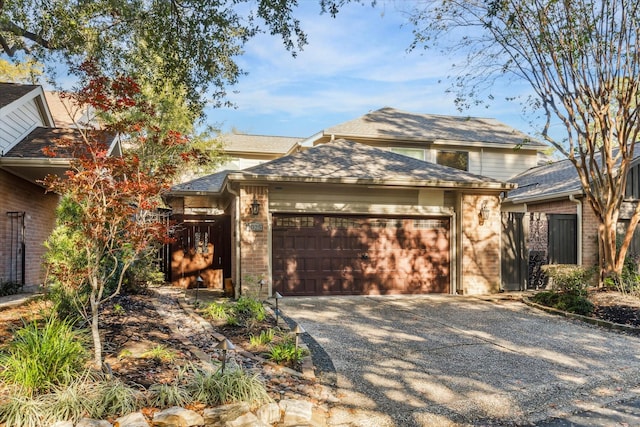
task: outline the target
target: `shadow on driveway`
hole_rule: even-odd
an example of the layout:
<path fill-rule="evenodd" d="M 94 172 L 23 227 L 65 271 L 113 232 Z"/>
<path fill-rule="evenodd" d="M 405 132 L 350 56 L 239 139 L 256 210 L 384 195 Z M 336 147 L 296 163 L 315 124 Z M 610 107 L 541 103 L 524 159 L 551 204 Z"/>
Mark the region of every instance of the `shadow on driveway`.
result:
<path fill-rule="evenodd" d="M 640 372 L 640 339 L 543 313 L 514 301 L 489 302 L 470 297 L 429 295 L 425 296 L 336 297 L 285 298 L 280 302 L 284 314 L 300 324 L 326 352 L 329 359 L 315 363 L 324 370 L 319 375 L 326 380 L 337 383 L 339 403 L 332 408 L 331 424 L 359 426 L 496 425 L 526 425 L 612 402 L 639 396 Z M 331 371 L 331 360 L 335 366 L 335 376 Z"/>

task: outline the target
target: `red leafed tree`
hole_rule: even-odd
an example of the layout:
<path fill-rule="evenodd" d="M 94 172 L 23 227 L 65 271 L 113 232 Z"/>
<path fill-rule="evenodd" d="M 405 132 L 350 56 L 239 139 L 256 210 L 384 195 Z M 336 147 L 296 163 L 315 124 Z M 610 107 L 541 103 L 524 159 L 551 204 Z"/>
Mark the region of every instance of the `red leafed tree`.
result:
<path fill-rule="evenodd" d="M 75 275 L 77 283 L 66 284 L 76 289 L 89 287 L 89 309 L 86 315 L 90 321 L 94 350 L 94 364 L 98 369 L 102 364 L 102 347 L 99 321 L 101 304 L 119 293 L 127 270 L 149 246 L 168 240 L 168 228 L 154 213 L 160 202 L 160 194 L 168 188 L 182 162 L 199 156 L 189 150 L 188 138 L 176 132 L 163 132 L 145 126 L 145 119 L 154 113 L 142 100 L 138 86 L 132 79 L 123 76 L 108 78 L 97 74 L 92 66 L 85 64 L 84 69 L 88 77 L 84 88 L 71 95 L 76 103 L 87 106 L 99 116 L 109 117 L 110 124 L 78 129 L 77 138 L 61 139 L 45 151 L 47 155 L 73 158 L 65 177 L 49 176 L 43 181 L 47 189 L 62 195 L 76 206 L 77 215 L 71 227 L 81 235 L 79 251 L 83 251 L 85 260 L 80 273 Z M 149 145 L 160 147 L 165 154 L 164 159 L 148 161 L 139 155 Z M 131 149 L 118 156 L 110 155 L 110 143 L 118 138 L 123 139 Z M 115 284 L 115 292 L 106 292 L 108 284 Z M 138 114 L 130 114 L 133 109 Z"/>

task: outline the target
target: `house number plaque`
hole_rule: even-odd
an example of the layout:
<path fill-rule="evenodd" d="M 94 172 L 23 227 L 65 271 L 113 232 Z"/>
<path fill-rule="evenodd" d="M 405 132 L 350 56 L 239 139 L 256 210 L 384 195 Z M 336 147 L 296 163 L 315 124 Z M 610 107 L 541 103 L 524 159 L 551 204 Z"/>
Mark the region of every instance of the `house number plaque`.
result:
<path fill-rule="evenodd" d="M 247 230 L 257 232 L 262 232 L 263 230 L 263 224 L 260 222 L 251 222 L 247 224 Z"/>

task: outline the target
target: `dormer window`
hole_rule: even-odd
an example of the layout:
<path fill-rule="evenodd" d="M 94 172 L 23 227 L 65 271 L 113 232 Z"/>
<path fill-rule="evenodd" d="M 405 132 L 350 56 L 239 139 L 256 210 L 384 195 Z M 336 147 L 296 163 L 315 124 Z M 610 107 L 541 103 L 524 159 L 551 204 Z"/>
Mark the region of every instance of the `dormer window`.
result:
<path fill-rule="evenodd" d="M 464 151 L 438 151 L 436 155 L 436 163 L 440 165 L 446 166 L 465 171 L 469 171 L 469 157 L 468 152 Z"/>
<path fill-rule="evenodd" d="M 394 153 L 395 153 L 407 156 L 416 159 L 424 161 L 425 159 L 425 150 L 423 149 L 409 148 L 404 148 L 392 147 L 390 150 Z"/>

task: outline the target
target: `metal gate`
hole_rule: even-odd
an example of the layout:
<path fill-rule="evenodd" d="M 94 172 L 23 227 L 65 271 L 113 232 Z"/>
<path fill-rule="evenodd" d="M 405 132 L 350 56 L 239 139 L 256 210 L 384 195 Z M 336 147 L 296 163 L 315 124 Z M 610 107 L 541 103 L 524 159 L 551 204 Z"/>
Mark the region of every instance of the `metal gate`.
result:
<path fill-rule="evenodd" d="M 25 212 L 6 212 L 9 219 L 9 270 L 8 268 L 9 276 L 7 280 L 11 283 L 25 285 L 25 251 Z"/>

